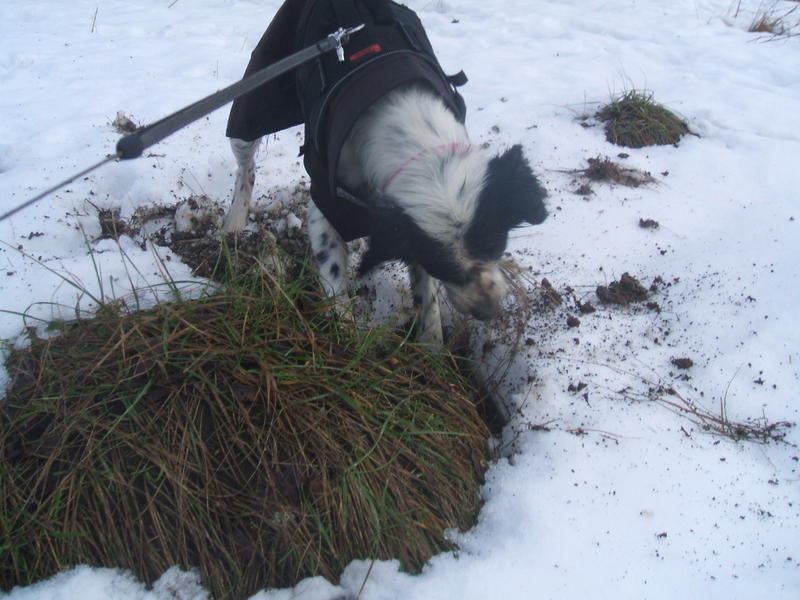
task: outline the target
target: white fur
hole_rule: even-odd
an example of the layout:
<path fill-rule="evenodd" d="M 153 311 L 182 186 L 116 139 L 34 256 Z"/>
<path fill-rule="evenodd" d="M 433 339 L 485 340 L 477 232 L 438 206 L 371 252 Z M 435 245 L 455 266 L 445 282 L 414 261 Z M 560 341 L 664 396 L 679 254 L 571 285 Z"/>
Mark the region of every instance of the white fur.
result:
<path fill-rule="evenodd" d="M 255 180 L 255 156 L 261 140 L 260 138 L 252 141 L 231 138 L 230 142 L 232 151 L 237 162 L 237 171 L 236 171 L 232 204 L 223 221 L 223 231 L 230 233 L 241 231 L 246 224 Z"/>
<path fill-rule="evenodd" d="M 418 312 L 417 325 L 417 336 L 419 340 L 438 346 L 443 345 L 443 336 L 439 303 L 437 297 L 437 289 L 436 280 L 429 275 L 420 265 L 412 264 L 409 268 L 409 276 L 414 298 L 415 306 Z"/>
<path fill-rule="evenodd" d="M 337 176 L 346 187 L 359 190 L 367 186 L 373 194 L 390 197 L 429 235 L 449 246 L 457 242 L 474 215 L 479 193 L 486 175 L 488 161 L 479 150 L 471 145 L 465 128 L 437 96 L 423 88 L 412 87 L 395 90 L 374 104 L 357 122 L 343 148 Z"/>
<path fill-rule="evenodd" d="M 347 246 L 339 234 L 312 201 L 309 206 L 308 219 L 308 231 L 312 252 L 324 291 L 331 298 L 342 298 L 347 295 L 346 276 L 348 264 Z"/>

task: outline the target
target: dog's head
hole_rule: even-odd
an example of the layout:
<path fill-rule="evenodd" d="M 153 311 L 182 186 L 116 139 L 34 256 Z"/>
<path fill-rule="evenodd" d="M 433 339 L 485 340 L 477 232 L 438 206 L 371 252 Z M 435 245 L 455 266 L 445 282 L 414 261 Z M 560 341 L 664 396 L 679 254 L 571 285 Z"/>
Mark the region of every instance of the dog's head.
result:
<path fill-rule="evenodd" d="M 419 264 L 432 276 L 442 281 L 456 310 L 482 320 L 495 316 L 506 293 L 506 286 L 499 262 L 506 248 L 510 230 L 525 222 L 539 225 L 547 216 L 543 200 L 546 194 L 533 173 L 521 147 L 517 145 L 485 164 L 485 176 L 451 187 L 464 197 L 467 208 L 464 218 L 452 219 L 435 211 L 426 211 L 425 217 L 417 210 L 409 210 L 399 198 L 375 209 L 372 214 L 373 232 L 359 270 L 363 273 L 386 261 L 397 260 Z M 433 191 L 429 202 L 447 205 Z"/>

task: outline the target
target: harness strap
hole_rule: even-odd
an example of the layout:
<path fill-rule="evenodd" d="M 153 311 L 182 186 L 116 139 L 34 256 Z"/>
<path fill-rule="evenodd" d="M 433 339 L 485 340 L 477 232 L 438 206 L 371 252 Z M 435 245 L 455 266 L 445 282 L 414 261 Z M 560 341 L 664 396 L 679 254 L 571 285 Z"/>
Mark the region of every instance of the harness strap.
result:
<path fill-rule="evenodd" d="M 363 22 L 363 20 L 354 1 L 355 0 L 334 0 L 330 3 L 335 13 L 339 23 L 343 27 Z"/>
<path fill-rule="evenodd" d="M 454 87 L 460 87 L 464 85 L 469 81 L 466 75 L 463 70 L 459 71 L 459 72 L 452 75 L 447 75 L 446 77 L 449 83 Z"/>

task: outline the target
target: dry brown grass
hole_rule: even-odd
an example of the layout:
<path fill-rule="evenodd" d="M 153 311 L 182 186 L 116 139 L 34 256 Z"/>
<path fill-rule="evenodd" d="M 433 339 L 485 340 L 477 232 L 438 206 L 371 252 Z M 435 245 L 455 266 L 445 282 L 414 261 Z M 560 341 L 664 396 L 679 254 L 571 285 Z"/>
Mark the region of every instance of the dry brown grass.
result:
<path fill-rule="evenodd" d="M 797 31 L 800 24 L 800 9 L 796 0 L 787 0 L 786 2 L 776 1 L 762 4 L 754 16 L 748 28 L 748 32 L 764 34 L 770 34 L 769 40 L 797 36 Z"/>
<path fill-rule="evenodd" d="M 333 580 L 355 558 L 399 558 L 406 569 L 417 570 L 432 554 L 451 547 L 444 529 L 470 527 L 479 506 L 478 490 L 485 465 L 487 429 L 477 414 L 469 385 L 456 371 L 451 356 L 433 353 L 387 331 L 361 331 L 339 321 L 305 284 L 284 284 L 267 276 L 249 277 L 201 300 L 182 301 L 128 314 L 106 305 L 94 319 L 66 323 L 52 339 L 35 339 L 28 350 L 14 352 L 8 363 L 13 381 L 0 415 L 0 589 L 32 582 L 79 563 L 127 568 L 151 582 L 170 566 L 196 567 L 215 598 L 242 598 L 265 586 L 288 586 L 305 576 L 322 575 Z"/>
<path fill-rule="evenodd" d="M 655 179 L 648 173 L 640 171 L 636 169 L 625 167 L 607 157 L 599 156 L 587 159 L 589 166 L 585 169 L 574 172 L 580 173 L 592 182 L 604 182 L 614 184 L 618 184 L 629 187 L 638 187 L 650 183 L 654 183 Z"/>

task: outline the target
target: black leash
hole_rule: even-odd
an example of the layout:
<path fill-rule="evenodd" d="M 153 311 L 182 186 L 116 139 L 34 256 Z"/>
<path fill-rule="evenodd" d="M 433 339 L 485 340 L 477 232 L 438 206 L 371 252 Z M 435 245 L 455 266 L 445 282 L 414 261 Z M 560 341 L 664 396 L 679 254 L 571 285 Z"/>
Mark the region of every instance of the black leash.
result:
<path fill-rule="evenodd" d="M 117 160 L 120 156 L 117 154 L 108 156 L 104 159 L 96 164 L 76 174 L 19 205 L 8 211 L 0 215 L 0 222 L 25 209 L 55 191 L 77 179 L 91 172 L 109 162 Z"/>
<path fill-rule="evenodd" d="M 324 39 L 312 45 L 278 61 L 235 83 L 172 114 L 121 138 L 116 145 L 116 153 L 108 156 L 96 164 L 76 174 L 10 210 L 0 215 L 0 222 L 33 204 L 55 191 L 77 179 L 112 161 L 140 158 L 144 150 L 152 146 L 191 123 L 212 112 L 238 97 L 315 58 L 320 55 L 335 49 L 339 60 L 344 61 L 342 45 L 348 42 L 351 35 L 362 29 L 364 24 L 346 29 L 341 28 Z"/>

